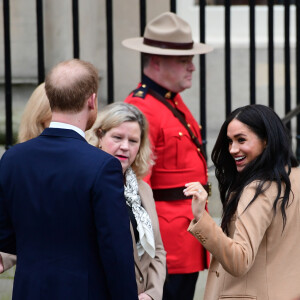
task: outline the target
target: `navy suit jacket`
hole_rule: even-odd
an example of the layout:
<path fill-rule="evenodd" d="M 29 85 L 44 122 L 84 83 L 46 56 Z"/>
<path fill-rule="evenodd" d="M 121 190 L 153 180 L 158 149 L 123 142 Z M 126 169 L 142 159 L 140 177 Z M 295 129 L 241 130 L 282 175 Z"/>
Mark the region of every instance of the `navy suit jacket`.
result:
<path fill-rule="evenodd" d="M 48 128 L 38 137 L 27 142 L 16 145 L 4 153 L 0 161 L 0 251 L 17 254 L 17 263 L 13 291 L 13 299 L 73 300 L 94 299 L 123 299 L 134 300 L 138 298 L 134 270 L 133 249 L 128 215 L 124 197 L 122 169 L 119 161 L 112 156 L 88 144 L 79 134 L 72 130 Z"/>

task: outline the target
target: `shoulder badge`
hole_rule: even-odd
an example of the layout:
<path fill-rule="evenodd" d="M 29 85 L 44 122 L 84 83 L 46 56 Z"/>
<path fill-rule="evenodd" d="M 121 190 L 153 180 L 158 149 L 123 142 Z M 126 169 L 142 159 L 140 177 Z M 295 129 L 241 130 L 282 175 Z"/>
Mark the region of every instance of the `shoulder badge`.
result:
<path fill-rule="evenodd" d="M 148 88 L 146 84 L 142 84 L 141 86 L 133 91 L 133 97 L 136 97 L 144 99 L 147 94 L 149 88 Z"/>

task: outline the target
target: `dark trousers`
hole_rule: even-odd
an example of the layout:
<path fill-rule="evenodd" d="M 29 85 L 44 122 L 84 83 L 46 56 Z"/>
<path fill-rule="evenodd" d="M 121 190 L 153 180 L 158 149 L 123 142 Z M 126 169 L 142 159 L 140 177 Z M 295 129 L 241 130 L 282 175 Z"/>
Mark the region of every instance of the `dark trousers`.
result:
<path fill-rule="evenodd" d="M 181 274 L 168 274 L 164 285 L 163 296 L 163 300 L 193 300 L 194 296 L 195 288 L 199 273 L 200 272 L 195 272 L 197 273 Z"/>

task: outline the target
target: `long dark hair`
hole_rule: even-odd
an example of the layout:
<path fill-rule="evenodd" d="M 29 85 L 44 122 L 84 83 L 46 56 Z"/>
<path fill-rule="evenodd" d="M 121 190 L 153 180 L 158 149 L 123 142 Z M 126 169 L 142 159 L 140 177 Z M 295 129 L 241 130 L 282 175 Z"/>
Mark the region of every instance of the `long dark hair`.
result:
<path fill-rule="evenodd" d="M 283 220 L 283 230 L 286 223 L 286 214 L 285 210 L 289 203 L 289 197 L 291 192 L 291 185 L 289 177 L 292 167 L 298 166 L 298 163 L 292 152 L 289 135 L 287 130 L 278 116 L 271 108 L 263 105 L 248 105 L 234 110 L 228 117 L 222 126 L 218 137 L 212 152 L 212 160 L 215 166 L 215 173 L 219 183 L 220 195 L 223 207 L 223 211 L 221 227 L 225 233 L 229 234 L 228 229 L 229 223 L 236 211 L 240 197 L 246 185 L 257 179 L 259 183 L 255 194 L 248 206 L 252 204 L 255 199 L 270 186 L 271 182 L 276 182 L 278 190 L 273 208 L 275 213 L 277 204 L 280 199 L 282 182 L 285 187 L 285 189 L 280 208 Z M 235 161 L 229 152 L 229 144 L 227 136 L 227 130 L 228 124 L 234 119 L 236 119 L 249 127 L 261 140 L 266 141 L 266 146 L 263 152 L 255 159 L 248 164 L 241 172 L 237 172 Z"/>

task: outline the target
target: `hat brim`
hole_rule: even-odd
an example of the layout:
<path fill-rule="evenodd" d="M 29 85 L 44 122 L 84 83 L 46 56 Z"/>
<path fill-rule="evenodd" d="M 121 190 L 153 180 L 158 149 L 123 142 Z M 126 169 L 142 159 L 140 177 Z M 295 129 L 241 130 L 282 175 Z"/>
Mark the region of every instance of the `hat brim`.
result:
<path fill-rule="evenodd" d="M 139 37 L 137 38 L 130 38 L 122 41 L 122 45 L 130 49 L 145 53 L 160 55 L 164 55 L 177 56 L 187 55 L 204 54 L 212 51 L 213 49 L 211 46 L 201 43 L 194 42 L 193 47 L 192 49 L 169 49 L 151 46 L 145 45 L 143 42 L 143 37 Z"/>

